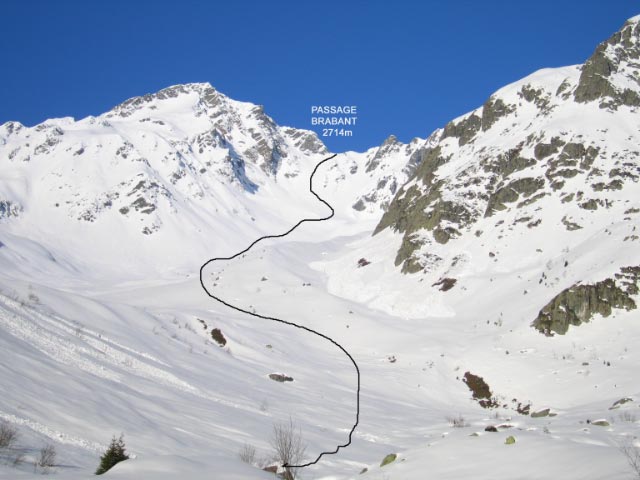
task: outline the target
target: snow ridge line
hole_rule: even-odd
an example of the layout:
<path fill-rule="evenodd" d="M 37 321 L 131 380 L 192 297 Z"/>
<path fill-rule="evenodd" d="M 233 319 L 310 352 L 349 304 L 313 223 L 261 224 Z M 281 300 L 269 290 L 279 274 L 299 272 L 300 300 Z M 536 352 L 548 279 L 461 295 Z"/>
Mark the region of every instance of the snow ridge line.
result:
<path fill-rule="evenodd" d="M 280 238 L 287 236 L 305 222 L 320 222 L 329 220 L 334 216 L 335 212 L 331 205 L 319 196 L 313 189 L 313 178 L 320 166 L 326 162 L 336 157 L 337 153 L 320 161 L 315 167 L 309 178 L 309 190 L 318 200 L 329 208 L 331 212 L 328 216 L 320 218 L 304 218 L 284 233 L 273 235 L 268 235 L 258 238 L 243 250 L 229 257 L 218 257 L 207 260 L 201 267 L 199 279 L 202 287 L 208 296 L 222 304 L 236 311 L 258 318 L 277 322 L 303 330 L 318 336 L 330 342 L 340 349 L 349 359 L 354 366 L 357 374 L 356 407 L 356 416 L 355 421 L 349 432 L 348 439 L 346 443 L 337 446 L 335 450 L 321 452 L 314 461 L 299 465 L 282 464 L 282 468 L 304 468 L 318 463 L 324 455 L 336 454 L 342 448 L 349 446 L 352 441 L 352 436 L 359 423 L 360 405 L 360 397 L 361 377 L 359 367 L 349 352 L 342 346 L 332 338 L 308 327 L 285 320 L 273 317 L 263 315 L 235 306 L 216 296 L 208 290 L 204 283 L 203 279 L 204 269 L 213 262 L 220 260 L 231 260 L 246 253 L 254 246 L 258 243 L 267 239 Z"/>

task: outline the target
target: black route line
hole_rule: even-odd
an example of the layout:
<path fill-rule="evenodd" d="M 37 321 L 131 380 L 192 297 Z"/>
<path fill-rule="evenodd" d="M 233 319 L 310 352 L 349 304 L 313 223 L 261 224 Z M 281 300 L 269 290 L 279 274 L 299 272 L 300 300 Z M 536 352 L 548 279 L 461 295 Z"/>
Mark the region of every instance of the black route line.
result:
<path fill-rule="evenodd" d="M 359 422 L 360 406 L 360 380 L 361 380 L 359 367 L 349 352 L 337 342 L 328 336 L 305 326 L 274 317 L 267 316 L 252 312 L 233 305 L 218 297 L 211 293 L 206 287 L 203 280 L 203 274 L 204 270 L 210 263 L 220 260 L 231 260 L 249 251 L 253 246 L 262 241 L 268 239 L 285 237 L 296 229 L 302 224 L 306 222 L 319 222 L 329 220 L 334 216 L 335 212 L 333 208 L 313 190 L 313 177 L 320 166 L 324 163 L 336 157 L 337 153 L 331 156 L 320 161 L 315 167 L 309 179 L 309 190 L 317 199 L 328 207 L 332 211 L 329 216 L 321 218 L 305 218 L 300 221 L 283 234 L 262 236 L 256 240 L 243 250 L 229 257 L 218 257 L 210 259 L 201 266 L 200 271 L 200 284 L 209 297 L 234 310 L 262 319 L 269 320 L 292 326 L 296 328 L 301 329 L 321 337 L 330 342 L 340 349 L 349 359 L 355 367 L 357 374 L 356 411 L 356 419 L 348 435 L 348 442 L 342 445 L 338 445 L 333 451 L 327 451 L 320 453 L 315 461 L 300 465 L 293 465 L 283 464 L 282 468 L 302 468 L 317 464 L 324 455 L 336 454 L 342 448 L 349 446 L 352 441 L 352 436 Z"/>

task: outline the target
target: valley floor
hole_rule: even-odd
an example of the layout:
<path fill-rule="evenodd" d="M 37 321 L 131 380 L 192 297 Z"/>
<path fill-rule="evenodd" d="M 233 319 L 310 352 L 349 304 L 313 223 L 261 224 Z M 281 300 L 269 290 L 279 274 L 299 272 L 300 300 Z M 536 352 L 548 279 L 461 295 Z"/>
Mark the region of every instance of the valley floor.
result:
<path fill-rule="evenodd" d="M 575 328 L 568 336 L 544 337 L 529 326 L 536 304 L 499 287 L 513 281 L 508 272 L 495 280 L 495 292 L 473 292 L 477 281 L 488 284 L 481 274 L 462 272 L 460 284 L 448 292 L 436 291 L 417 278 L 398 275 L 394 294 L 381 291 L 365 298 L 351 287 L 392 267 L 378 264 L 358 265 L 363 243 L 387 255 L 396 247 L 394 238 L 371 238 L 363 231 L 318 241 L 326 231 L 318 224 L 288 239 L 261 245 L 241 261 L 208 270 L 221 297 L 249 309 L 301 323 L 329 335 L 350 351 L 362 371 L 361 417 L 351 446 L 300 472 L 303 479 L 455 479 L 472 477 L 479 479 L 626 479 L 632 475 L 619 446 L 637 437 L 640 391 L 637 312 L 625 312 Z M 243 444 L 255 445 L 260 459 L 272 453 L 269 441 L 274 423 L 292 420 L 300 426 L 310 459 L 344 441 L 355 416 L 355 371 L 346 357 L 331 344 L 301 330 L 248 317 L 229 310 L 205 297 L 194 274 L 146 283 L 105 285 L 98 290 L 82 285 L 59 287 L 44 276 L 41 283 L 18 281 L 6 270 L 0 282 L 0 349 L 2 353 L 0 418 L 19 429 L 20 437 L 13 449 L 0 451 L 0 478 L 42 478 L 41 469 L 34 473 L 33 460 L 44 443 L 53 443 L 59 456 L 50 472 L 57 478 L 91 478 L 100 455 L 112 437 L 123 434 L 132 459 L 115 467 L 106 478 L 274 478 L 237 459 Z M 481 409 L 462 379 L 467 371 L 484 378 L 501 407 Z M 435 314 L 427 315 L 423 307 L 410 310 L 404 297 L 420 298 L 421 290 Z M 549 408 L 551 415 L 534 418 L 516 412 L 517 403 L 530 404 L 532 412 Z M 270 372 L 293 376 L 293 382 L 278 383 L 268 378 Z M 217 327 L 228 342 L 221 348 L 210 335 Z M 393 452 L 398 458 L 381 469 L 382 459 Z M 22 465 L 11 464 L 19 452 L 25 453 Z M 616 401 L 627 397 L 633 400 L 611 409 Z M 487 426 L 496 426 L 497 432 L 484 431 Z M 511 435 L 516 443 L 504 444 Z"/>

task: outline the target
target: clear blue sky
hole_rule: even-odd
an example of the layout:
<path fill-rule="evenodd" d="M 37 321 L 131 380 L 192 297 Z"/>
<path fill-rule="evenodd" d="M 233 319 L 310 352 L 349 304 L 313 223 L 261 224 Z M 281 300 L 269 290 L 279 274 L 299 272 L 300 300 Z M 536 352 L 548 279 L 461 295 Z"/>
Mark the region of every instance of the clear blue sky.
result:
<path fill-rule="evenodd" d="M 620 27 L 627 18 L 640 13 L 639 2 L 627 0 L 449 1 L 280 0 L 174 1 L 4 0 L 0 5 L 2 40 L 0 47 L 0 124 L 13 119 L 30 126 L 52 117 L 97 115 L 130 97 L 156 91 L 173 84 L 206 81 L 230 97 L 263 105 L 278 124 L 310 129 L 310 105 L 318 103 L 358 105 L 359 123 L 352 137 L 326 140 L 331 150 L 362 150 L 379 144 L 392 133 L 405 142 L 416 136 L 424 137 L 453 118 L 478 106 L 495 90 L 540 68 L 582 63 L 599 43 Z"/>

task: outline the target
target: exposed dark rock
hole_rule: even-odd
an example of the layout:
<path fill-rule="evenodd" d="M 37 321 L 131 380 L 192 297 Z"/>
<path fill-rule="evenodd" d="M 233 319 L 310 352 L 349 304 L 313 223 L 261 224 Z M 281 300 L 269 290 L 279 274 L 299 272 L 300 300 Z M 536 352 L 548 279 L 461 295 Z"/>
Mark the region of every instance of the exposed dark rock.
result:
<path fill-rule="evenodd" d="M 46 154 L 50 152 L 55 146 L 61 142 L 59 137 L 63 135 L 63 131 L 56 127 L 55 129 L 48 133 L 47 138 L 44 143 L 39 145 L 34 148 L 34 155 Z"/>
<path fill-rule="evenodd" d="M 592 189 L 597 192 L 606 191 L 617 190 L 621 190 L 623 187 L 623 182 L 619 179 L 615 179 L 608 183 L 602 182 L 598 182 L 591 185 Z"/>
<path fill-rule="evenodd" d="M 527 227 L 531 229 L 532 228 L 536 227 L 540 225 L 542 221 L 542 219 L 538 219 L 536 220 L 531 222 L 527 224 Z"/>
<path fill-rule="evenodd" d="M 454 287 L 457 281 L 457 279 L 453 278 L 443 278 L 431 285 L 434 286 L 440 286 L 439 290 L 443 291 L 447 291 Z"/>
<path fill-rule="evenodd" d="M 326 147 L 314 132 L 299 130 L 292 128 L 288 128 L 283 131 L 293 140 L 294 145 L 303 151 L 311 153 L 325 154 L 327 151 Z"/>
<path fill-rule="evenodd" d="M 357 263 L 358 263 L 358 267 L 364 267 L 372 263 L 364 258 L 360 258 Z"/>
<path fill-rule="evenodd" d="M 142 196 L 136 199 L 130 206 L 141 213 L 148 214 L 152 213 L 156 208 L 156 206 L 148 201 Z"/>
<path fill-rule="evenodd" d="M 554 174 L 554 176 L 559 176 L 565 178 L 572 178 L 576 176 L 579 172 L 579 170 L 575 169 L 560 169 L 562 170 L 557 170 Z"/>
<path fill-rule="evenodd" d="M 459 146 L 462 146 L 469 142 L 481 129 L 482 125 L 482 118 L 472 113 L 471 115 L 457 123 L 453 122 L 449 122 L 444 129 L 442 138 L 454 137 L 458 138 L 458 142 Z"/>
<path fill-rule="evenodd" d="M 506 203 L 513 203 L 519 199 L 520 194 L 528 197 L 538 190 L 544 187 L 544 179 L 538 178 L 527 177 L 512 181 L 507 185 L 498 189 L 490 196 L 485 213 L 485 218 L 492 215 L 497 211 L 507 209 Z"/>
<path fill-rule="evenodd" d="M 558 88 L 555 93 L 556 96 L 560 96 L 562 99 L 567 100 L 570 96 L 570 91 L 571 83 L 568 78 L 565 78 Z"/>
<path fill-rule="evenodd" d="M 518 200 L 519 196 L 518 192 L 509 185 L 507 185 L 495 191 L 490 197 L 485 213 L 485 218 L 492 215 L 497 211 L 507 209 L 506 203 L 512 203 Z"/>
<path fill-rule="evenodd" d="M 395 136 L 391 135 L 383 142 L 369 162 L 367 162 L 366 168 L 365 172 L 370 172 L 376 169 L 380 162 L 384 157 L 388 156 L 390 152 L 398 149 L 401 144 Z"/>
<path fill-rule="evenodd" d="M 6 130 L 8 135 L 11 135 L 16 134 L 21 131 L 24 127 L 20 122 L 14 121 L 10 121 L 1 126 L 0 124 L 0 127 L 4 126 Z"/>
<path fill-rule="evenodd" d="M 432 148 L 427 148 L 420 151 L 420 161 L 415 173 L 415 178 L 421 180 L 423 184 L 428 185 L 432 183 L 435 177 L 435 173 L 438 168 L 449 161 L 450 157 L 444 157 L 439 146 Z"/>
<path fill-rule="evenodd" d="M 564 216 L 561 221 L 565 225 L 566 229 L 570 231 L 577 230 L 582 228 L 579 224 L 569 221 L 566 216 Z"/>
<path fill-rule="evenodd" d="M 549 95 L 542 89 L 535 89 L 529 84 L 522 87 L 519 93 L 520 97 L 525 99 L 528 103 L 533 103 L 540 109 L 545 113 L 547 112 L 549 107 L 550 99 Z"/>
<path fill-rule="evenodd" d="M 580 103 L 584 103 L 596 100 L 605 97 L 613 97 L 616 93 L 615 89 L 608 79 L 615 68 L 613 63 L 606 54 L 606 43 L 603 43 L 598 46 L 593 54 L 583 66 L 578 85 L 574 93 L 575 100 Z"/>
<path fill-rule="evenodd" d="M 574 93 L 575 100 L 580 103 L 584 103 L 599 100 L 601 108 L 617 109 L 620 105 L 635 106 L 640 106 L 640 97 L 636 91 L 626 88 L 621 90 L 612 83 L 611 76 L 627 65 L 637 67 L 637 63 L 640 58 L 640 22 L 627 22 L 620 31 L 616 32 L 606 41 L 601 43 L 583 66 L 578 85 Z"/>
<path fill-rule="evenodd" d="M 484 171 L 493 173 L 500 177 L 504 178 L 509 177 L 512 173 L 523 170 L 535 164 L 537 162 L 533 159 L 526 158 L 520 156 L 521 148 L 515 148 L 494 157 L 485 158 L 481 163 Z"/>
<path fill-rule="evenodd" d="M 362 199 L 358 199 L 358 201 L 353 205 L 352 206 L 353 209 L 357 211 L 362 211 L 366 208 L 364 203 Z"/>
<path fill-rule="evenodd" d="M 463 381 L 468 387 L 472 393 L 472 397 L 484 408 L 493 408 L 498 406 L 497 401 L 492 397 L 492 393 L 488 385 L 482 377 L 475 375 L 468 371 L 464 373 Z"/>
<path fill-rule="evenodd" d="M 176 97 L 181 93 L 187 93 L 200 86 L 196 84 L 189 84 L 185 85 L 178 85 L 166 88 L 154 94 L 147 94 L 129 99 L 113 108 L 113 111 L 121 117 L 128 117 L 138 109 L 144 105 L 151 102 L 156 99 L 162 100 Z M 208 90 L 215 91 L 211 86 Z"/>
<path fill-rule="evenodd" d="M 522 415 L 529 415 L 531 406 L 530 404 L 526 404 L 518 403 L 516 409 L 517 412 Z"/>
<path fill-rule="evenodd" d="M 600 151 L 599 147 L 590 146 L 586 148 L 582 143 L 570 142 L 563 147 L 562 151 L 555 162 L 550 163 L 551 170 L 560 167 L 572 167 L 578 165 L 583 170 L 588 170 L 592 165 Z"/>
<path fill-rule="evenodd" d="M 215 328 L 211 330 L 211 336 L 213 340 L 217 342 L 219 346 L 223 347 L 226 345 L 227 341 L 225 337 L 219 328 Z"/>
<path fill-rule="evenodd" d="M 608 279 L 592 284 L 584 285 L 576 284 L 564 290 L 557 295 L 546 305 L 540 311 L 532 326 L 540 332 L 550 336 L 554 333 L 564 335 L 568 330 L 570 325 L 576 326 L 590 321 L 596 313 L 608 318 L 614 308 L 632 310 L 636 308 L 636 304 L 630 295 L 636 295 L 638 291 L 637 283 L 640 276 L 640 267 L 625 267 L 616 276 L 616 280 Z"/>
<path fill-rule="evenodd" d="M 549 416 L 550 412 L 550 409 L 548 408 L 533 412 L 531 414 L 532 419 L 533 418 L 538 418 L 545 417 Z"/>
<path fill-rule="evenodd" d="M 543 198 L 548 194 L 544 192 L 541 192 L 523 200 L 516 205 L 516 208 L 521 208 L 521 207 L 530 205 Z"/>
<path fill-rule="evenodd" d="M 549 156 L 557 152 L 559 148 L 559 145 L 551 143 L 538 143 L 534 148 L 534 155 L 536 159 L 540 160 Z"/>
<path fill-rule="evenodd" d="M 292 382 L 294 379 L 291 377 L 284 374 L 274 373 L 270 374 L 269 373 L 269 378 L 277 382 L 283 383 L 284 382 Z"/>
<path fill-rule="evenodd" d="M 487 100 L 483 106 L 481 124 L 482 131 L 488 130 L 499 119 L 515 111 L 515 106 L 505 104 L 503 100 L 492 96 Z"/>
<path fill-rule="evenodd" d="M 580 207 L 586 210 L 597 210 L 599 205 L 597 200 L 593 199 L 590 199 L 586 201 L 579 204 Z"/>
<path fill-rule="evenodd" d="M 380 465 L 380 467 L 383 467 L 393 462 L 397 459 L 397 454 L 393 453 L 385 456 Z"/>
<path fill-rule="evenodd" d="M 638 279 L 640 279 L 640 267 L 636 266 L 630 266 L 626 267 L 621 267 L 621 272 L 614 275 L 617 281 L 621 284 L 623 288 L 628 294 L 633 295 L 637 295 L 640 291 L 638 288 Z"/>
<path fill-rule="evenodd" d="M 625 404 L 628 403 L 633 402 L 633 399 L 629 397 L 624 397 L 614 402 L 613 405 L 608 409 L 611 410 L 620 408 L 620 406 Z"/>
<path fill-rule="evenodd" d="M 425 159 L 416 172 L 416 176 L 425 182 L 429 182 L 425 193 L 415 184 L 405 191 L 401 189 L 392 202 L 374 231 L 374 235 L 390 225 L 397 231 L 405 233 L 401 247 L 396 257 L 396 266 L 404 263 L 421 244 L 411 237 L 414 232 L 422 229 L 426 229 L 433 232 L 434 239 L 440 243 L 446 243 L 449 239 L 458 235 L 457 230 L 450 226 L 440 229 L 440 223 L 445 221 L 457 224 L 466 224 L 470 219 L 471 214 L 464 205 L 450 201 L 442 201 L 440 189 L 443 182 L 433 181 L 433 173 L 436 168 L 447 160 L 439 156 L 439 148 L 426 150 Z M 403 272 L 412 273 L 420 269 L 419 265 L 414 262 L 403 266 Z"/>

